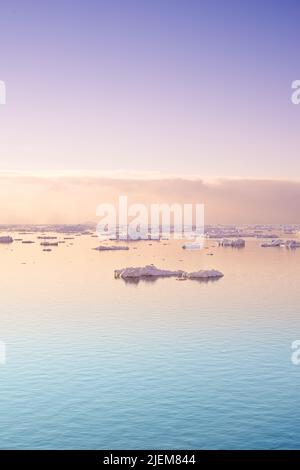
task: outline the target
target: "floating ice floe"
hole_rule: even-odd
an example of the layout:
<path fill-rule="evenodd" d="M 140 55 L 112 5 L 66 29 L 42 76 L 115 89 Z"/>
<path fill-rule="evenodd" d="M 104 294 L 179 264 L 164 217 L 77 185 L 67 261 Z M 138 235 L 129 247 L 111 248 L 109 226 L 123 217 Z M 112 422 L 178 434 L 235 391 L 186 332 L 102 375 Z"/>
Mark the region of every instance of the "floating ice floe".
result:
<path fill-rule="evenodd" d="M 156 277 L 171 277 L 175 276 L 180 278 L 185 272 L 181 270 L 174 271 L 170 270 L 165 270 L 157 268 L 153 265 L 147 265 L 143 267 L 127 267 L 123 269 L 117 270 L 114 271 L 115 278 L 124 278 L 122 279 L 131 278 Z"/>
<path fill-rule="evenodd" d="M 7 244 L 9 244 L 13 242 L 13 238 L 10 236 L 1 236 L 0 239 L 0 243 Z"/>
<path fill-rule="evenodd" d="M 296 248 L 300 247 L 300 242 L 295 240 L 289 240 L 275 239 L 277 240 L 273 240 L 270 242 L 266 242 L 261 245 L 263 247 L 279 247 L 279 246 L 283 247 L 292 248 Z"/>
<path fill-rule="evenodd" d="M 152 278 L 167 277 L 176 277 L 179 279 L 203 279 L 218 278 L 223 277 L 223 273 L 219 271 L 213 270 L 202 270 L 190 273 L 186 272 L 182 270 L 168 270 L 160 269 L 152 265 L 147 265 L 143 267 L 128 267 L 114 271 L 115 278 L 130 279 Z"/>
<path fill-rule="evenodd" d="M 52 246 L 58 246 L 58 242 L 41 242 L 40 245 L 43 246 L 47 247 Z"/>
<path fill-rule="evenodd" d="M 273 240 L 270 242 L 266 242 L 261 244 L 261 247 L 278 247 L 282 245 L 284 243 L 283 240 L 279 239 L 275 239 L 277 240 Z"/>
<path fill-rule="evenodd" d="M 223 273 L 217 270 L 211 269 L 213 270 L 201 270 L 194 272 L 190 273 L 186 273 L 186 277 L 189 279 L 199 279 L 218 278 L 222 277 L 225 275 Z"/>
<path fill-rule="evenodd" d="M 256 238 L 261 239 L 261 238 L 278 239 L 279 237 L 279 236 L 275 234 L 271 234 L 259 233 L 261 234 L 256 234 Z"/>
<path fill-rule="evenodd" d="M 219 243 L 220 246 L 227 247 L 235 247 L 239 248 L 241 247 L 245 247 L 245 240 L 241 238 L 231 240 L 229 239 L 223 238 Z"/>
<path fill-rule="evenodd" d="M 97 251 L 118 251 L 129 250 L 129 247 L 127 246 L 115 246 L 117 245 L 109 246 L 101 245 L 93 249 Z"/>
<path fill-rule="evenodd" d="M 300 247 L 300 242 L 295 240 L 288 240 L 285 242 L 285 246 L 288 248 L 296 248 Z"/>
<path fill-rule="evenodd" d="M 192 243 L 185 243 L 182 247 L 183 249 L 192 250 L 198 250 L 202 248 L 203 244 L 202 244 L 198 242 L 192 242 L 194 243 L 190 242 Z"/>
<path fill-rule="evenodd" d="M 57 239 L 57 236 L 38 236 L 37 238 L 41 240 L 53 240 Z"/>

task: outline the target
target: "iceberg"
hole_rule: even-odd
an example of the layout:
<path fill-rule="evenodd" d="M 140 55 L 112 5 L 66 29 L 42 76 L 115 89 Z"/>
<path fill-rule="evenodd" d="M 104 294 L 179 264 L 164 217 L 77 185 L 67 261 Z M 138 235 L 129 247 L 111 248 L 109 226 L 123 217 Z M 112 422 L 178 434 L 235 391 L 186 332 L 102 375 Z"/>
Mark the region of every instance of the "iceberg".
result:
<path fill-rule="evenodd" d="M 215 270 L 201 270 L 194 272 L 189 273 L 182 270 L 168 270 L 160 269 L 153 265 L 147 265 L 143 267 L 128 267 L 120 269 L 114 271 L 114 275 L 115 279 L 121 278 L 126 280 L 127 279 L 157 278 L 162 277 L 175 277 L 180 280 L 187 279 L 214 279 L 218 278 L 223 277 L 223 273 L 219 271 Z"/>
<path fill-rule="evenodd" d="M 57 239 L 57 236 L 38 236 L 37 238 L 41 240 L 53 240 Z"/>
<path fill-rule="evenodd" d="M 47 247 L 50 246 L 58 246 L 58 242 L 49 242 L 45 241 L 47 242 L 41 242 L 40 245 L 43 246 Z"/>
<path fill-rule="evenodd" d="M 201 270 L 194 272 L 185 274 L 188 279 L 202 279 L 219 278 L 224 276 L 225 275 L 221 272 L 213 269 L 211 270 Z"/>
<path fill-rule="evenodd" d="M 186 243 L 181 247 L 184 249 L 189 249 L 194 250 L 192 249 L 198 250 L 202 248 L 203 246 L 204 245 L 198 242 L 193 242 L 195 243 Z"/>
<path fill-rule="evenodd" d="M 153 265 L 147 265 L 144 267 L 127 267 L 123 269 L 115 270 L 114 273 L 115 279 L 120 278 L 124 279 L 129 278 L 135 278 L 156 277 L 170 277 L 174 276 L 178 277 L 182 277 L 185 272 L 181 270 L 174 271 L 170 270 L 165 270 L 157 268 Z"/>
<path fill-rule="evenodd" d="M 300 242 L 295 240 L 288 240 L 285 242 L 285 246 L 288 248 L 296 248 L 300 247 Z"/>
<path fill-rule="evenodd" d="M 229 239 L 223 238 L 219 243 L 220 246 L 227 247 L 236 247 L 238 248 L 245 247 L 245 240 L 241 238 L 231 240 Z"/>
<path fill-rule="evenodd" d="M 127 246 L 115 246 L 117 245 L 107 246 L 101 245 L 93 249 L 97 251 L 118 251 L 129 250 L 129 247 Z"/>
<path fill-rule="evenodd" d="M 256 234 L 256 238 L 260 239 L 263 238 L 269 238 L 276 239 L 274 238 L 278 239 L 280 237 L 276 234 L 267 234 L 261 233 L 263 234 Z"/>
<path fill-rule="evenodd" d="M 7 244 L 9 244 L 13 242 L 13 238 L 10 236 L 1 236 L 0 239 L 0 243 Z"/>
<path fill-rule="evenodd" d="M 284 243 L 283 240 L 279 239 L 275 239 L 277 240 L 273 240 L 270 242 L 266 242 L 261 244 L 261 247 L 278 247 L 282 245 Z"/>

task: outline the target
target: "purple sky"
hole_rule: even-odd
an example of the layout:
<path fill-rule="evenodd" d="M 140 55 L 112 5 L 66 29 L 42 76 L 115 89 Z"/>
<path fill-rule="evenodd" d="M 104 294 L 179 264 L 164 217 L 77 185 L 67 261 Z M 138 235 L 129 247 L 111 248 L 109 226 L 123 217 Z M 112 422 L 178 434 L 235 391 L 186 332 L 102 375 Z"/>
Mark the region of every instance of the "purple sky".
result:
<path fill-rule="evenodd" d="M 300 106 L 291 105 L 291 81 L 300 78 L 298 46 L 300 38 L 299 18 L 300 1 L 180 0 L 123 0 L 95 1 L 89 0 L 13 1 L 0 3 L 0 78 L 7 84 L 7 106 L 0 106 L 0 150 L 2 170 L 63 170 L 112 171 L 121 169 L 138 172 L 153 171 L 170 174 L 251 178 L 298 178 L 300 167 L 299 151 L 300 135 Z"/>

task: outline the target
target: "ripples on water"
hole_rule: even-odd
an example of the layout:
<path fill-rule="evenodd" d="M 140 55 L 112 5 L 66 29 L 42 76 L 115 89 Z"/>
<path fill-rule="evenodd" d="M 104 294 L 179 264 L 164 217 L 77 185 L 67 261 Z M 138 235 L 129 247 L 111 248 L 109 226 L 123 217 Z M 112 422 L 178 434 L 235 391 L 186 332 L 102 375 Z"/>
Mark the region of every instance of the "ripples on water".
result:
<path fill-rule="evenodd" d="M 276 249 L 262 249 L 255 240 L 248 241 L 244 250 L 218 247 L 215 241 L 207 242 L 209 249 L 196 252 L 182 251 L 180 242 L 152 243 L 138 242 L 127 252 L 96 252 L 90 249 L 96 245 L 98 240 L 85 235 L 54 248 L 52 252 L 43 252 L 39 244 L 25 245 L 18 242 L 8 246 L 0 246 L 1 268 L 1 338 L 7 349 L 7 364 L 0 366 L 0 385 L 1 448 L 68 448 L 128 449 L 139 448 L 203 448 L 214 449 L 263 448 L 299 448 L 300 409 L 299 404 L 300 368 L 291 363 L 291 342 L 300 338 L 299 291 L 300 265 L 300 250 Z M 127 284 L 113 277 L 113 269 L 131 265 L 142 265 L 151 263 L 163 268 L 191 270 L 210 268 L 220 269 L 225 277 L 215 282 L 178 282 L 174 279 L 162 279 L 149 283 Z"/>

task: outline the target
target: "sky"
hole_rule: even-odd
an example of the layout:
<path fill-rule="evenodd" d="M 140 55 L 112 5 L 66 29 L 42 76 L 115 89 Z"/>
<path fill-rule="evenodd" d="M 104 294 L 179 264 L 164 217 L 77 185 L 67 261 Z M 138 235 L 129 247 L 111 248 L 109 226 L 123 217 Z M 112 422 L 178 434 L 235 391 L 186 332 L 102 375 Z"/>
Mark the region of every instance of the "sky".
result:
<path fill-rule="evenodd" d="M 95 214 L 99 204 L 114 204 L 117 211 L 120 195 L 128 197 L 128 207 L 132 204 L 144 204 L 150 214 L 150 203 L 179 204 L 204 204 L 205 224 L 299 224 L 300 181 L 270 180 L 225 179 L 207 180 L 157 176 L 148 174 L 140 175 L 92 176 L 79 174 L 54 176 L 32 174 L 0 175 L 0 224 L 57 224 L 91 223 L 96 225 L 101 219 Z"/>
<path fill-rule="evenodd" d="M 294 180 L 299 178 L 300 107 L 291 103 L 291 83 L 300 78 L 298 46 L 300 37 L 299 19 L 300 3 L 296 0 L 243 0 L 54 0 L 50 1 L 26 0 L 0 1 L 0 80 L 5 81 L 7 89 L 7 104 L 0 107 L 0 173 L 61 174 L 76 172 L 93 177 L 100 172 L 110 173 L 113 180 L 115 172 L 145 175 L 160 174 L 163 181 L 173 175 L 183 178 L 193 175 L 202 180 L 212 179 Z M 278 195 L 284 189 L 278 184 Z"/>

